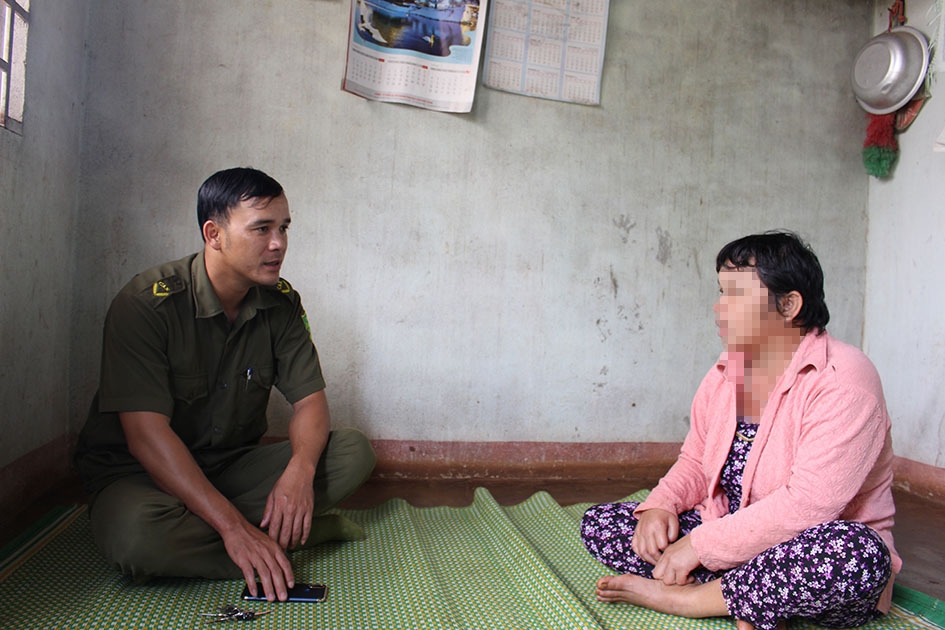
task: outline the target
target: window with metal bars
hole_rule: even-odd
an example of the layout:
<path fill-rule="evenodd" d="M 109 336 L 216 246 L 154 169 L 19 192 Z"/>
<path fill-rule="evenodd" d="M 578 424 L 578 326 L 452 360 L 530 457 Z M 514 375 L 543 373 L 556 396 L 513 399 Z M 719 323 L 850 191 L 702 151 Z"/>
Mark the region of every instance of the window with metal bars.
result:
<path fill-rule="evenodd" d="M 29 22 L 29 0 L 0 0 L 0 127 L 4 127 L 18 133 L 22 132 L 25 92 L 26 51 Z"/>

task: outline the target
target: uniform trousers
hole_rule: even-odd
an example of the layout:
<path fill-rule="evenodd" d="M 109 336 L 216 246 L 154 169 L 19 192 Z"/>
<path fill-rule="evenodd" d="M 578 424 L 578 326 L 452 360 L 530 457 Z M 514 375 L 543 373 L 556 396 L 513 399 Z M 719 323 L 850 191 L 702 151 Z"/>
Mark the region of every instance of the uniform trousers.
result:
<path fill-rule="evenodd" d="M 145 472 L 120 478 L 107 486 L 90 500 L 91 528 L 95 542 L 112 565 L 140 583 L 159 576 L 235 579 L 242 576 L 241 569 L 229 558 L 221 536 L 201 518 L 186 508 L 180 500 L 160 490 Z M 267 498 L 275 483 L 284 471 L 291 456 L 291 443 L 284 441 L 272 444 L 231 449 L 196 458 L 209 481 L 255 526 L 261 522 Z M 317 467 L 314 482 L 314 503 L 312 531 L 308 545 L 337 537 L 339 516 L 335 515 L 317 516 L 342 501 L 366 481 L 375 466 L 375 454 L 364 433 L 353 429 L 332 430 Z"/>

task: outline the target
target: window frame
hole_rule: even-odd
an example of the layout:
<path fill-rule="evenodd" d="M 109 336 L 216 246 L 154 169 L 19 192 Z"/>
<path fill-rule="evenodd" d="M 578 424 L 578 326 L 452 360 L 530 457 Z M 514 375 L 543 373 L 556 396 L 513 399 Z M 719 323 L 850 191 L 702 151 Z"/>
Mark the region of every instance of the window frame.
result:
<path fill-rule="evenodd" d="M 23 123 L 22 119 L 25 108 L 25 103 L 20 107 L 19 118 L 10 115 L 11 96 L 14 85 L 22 85 L 23 97 L 25 101 L 25 59 L 26 41 L 22 42 L 24 58 L 22 65 L 14 62 L 15 43 L 19 38 L 28 38 L 28 29 L 30 21 L 29 0 L 0 0 L 0 44 L 3 48 L 0 52 L 0 128 L 5 128 L 18 134 L 22 133 Z M 17 18 L 25 25 L 25 33 L 18 35 Z M 17 76 L 15 83 L 14 78 L 15 73 L 23 73 L 24 76 Z"/>

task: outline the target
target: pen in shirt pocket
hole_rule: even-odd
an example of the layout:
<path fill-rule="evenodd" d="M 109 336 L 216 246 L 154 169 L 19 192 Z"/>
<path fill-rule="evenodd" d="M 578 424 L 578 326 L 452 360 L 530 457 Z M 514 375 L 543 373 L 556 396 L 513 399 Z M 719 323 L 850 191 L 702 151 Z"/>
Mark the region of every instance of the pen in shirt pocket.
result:
<path fill-rule="evenodd" d="M 249 384 L 253 377 L 254 371 L 252 367 L 248 367 L 245 372 L 245 382 L 244 391 L 248 390 Z"/>

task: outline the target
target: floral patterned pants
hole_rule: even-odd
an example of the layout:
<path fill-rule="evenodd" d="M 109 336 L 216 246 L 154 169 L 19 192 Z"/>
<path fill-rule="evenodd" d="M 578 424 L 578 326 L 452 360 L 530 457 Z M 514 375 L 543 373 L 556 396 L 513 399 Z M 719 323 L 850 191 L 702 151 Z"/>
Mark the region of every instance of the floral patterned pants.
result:
<path fill-rule="evenodd" d="M 876 605 L 890 577 L 891 567 L 889 550 L 877 533 L 861 522 L 833 521 L 807 529 L 794 538 L 770 548 L 742 565 L 726 571 L 713 572 L 699 566 L 691 575 L 701 583 L 721 578 L 721 590 L 729 611 L 737 619 L 750 622 L 759 630 L 774 629 L 779 621 L 794 617 L 804 617 L 819 625 L 834 628 L 859 627 L 877 617 Z M 631 573 L 652 579 L 653 566 L 643 560 L 631 550 L 631 541 L 637 522 L 632 514 L 638 502 L 595 505 L 584 514 L 581 526 L 582 539 L 589 552 L 602 563 L 621 573 Z M 701 524 L 701 518 L 695 510 L 679 514 L 680 536 L 687 534 Z"/>

